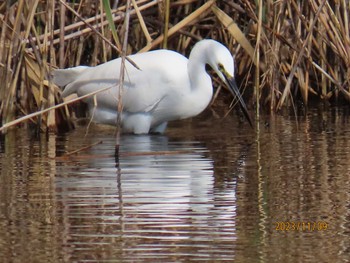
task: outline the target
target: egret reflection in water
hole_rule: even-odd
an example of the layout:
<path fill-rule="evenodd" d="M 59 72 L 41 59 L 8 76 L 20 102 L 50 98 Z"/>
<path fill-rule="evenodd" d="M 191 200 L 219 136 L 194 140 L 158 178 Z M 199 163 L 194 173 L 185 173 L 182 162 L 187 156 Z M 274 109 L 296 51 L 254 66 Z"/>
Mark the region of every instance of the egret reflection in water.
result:
<path fill-rule="evenodd" d="M 115 160 L 112 154 L 114 150 L 113 138 L 108 142 L 93 147 L 88 154 L 94 157 L 88 160 L 79 160 L 74 171 L 57 178 L 55 183 L 62 203 L 68 207 L 72 205 L 81 207 L 86 212 L 87 207 L 94 206 L 112 205 L 116 208 L 125 207 L 137 214 L 141 211 L 146 211 L 160 215 L 167 216 L 187 211 L 189 209 L 201 214 L 210 211 L 211 203 L 207 201 L 212 199 L 213 180 L 213 161 L 207 156 L 208 150 L 197 142 L 189 143 L 173 142 L 169 143 L 167 136 L 142 136 L 126 135 L 121 137 L 120 160 L 119 167 L 115 168 Z M 106 143 L 111 147 L 106 147 Z"/>

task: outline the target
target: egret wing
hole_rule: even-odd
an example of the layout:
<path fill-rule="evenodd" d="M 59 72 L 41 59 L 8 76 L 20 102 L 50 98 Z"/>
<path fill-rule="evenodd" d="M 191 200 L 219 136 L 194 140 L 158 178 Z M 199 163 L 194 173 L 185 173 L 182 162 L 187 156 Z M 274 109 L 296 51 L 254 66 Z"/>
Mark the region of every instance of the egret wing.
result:
<path fill-rule="evenodd" d="M 124 111 L 133 112 L 149 112 L 155 109 L 160 102 L 185 86 L 183 83 L 184 75 L 186 80 L 188 79 L 187 72 L 187 58 L 175 52 L 166 50 L 158 50 L 145 53 L 132 55 L 128 57 L 135 62 L 140 69 L 136 68 L 127 61 L 125 67 L 125 72 L 122 95 Z M 55 83 L 61 86 L 65 86 L 62 96 L 67 96 L 75 92 L 78 96 L 83 96 L 96 91 L 107 87 L 111 88 L 96 95 L 96 100 L 99 107 L 106 108 L 110 110 L 117 110 L 120 80 L 121 59 L 119 58 L 94 67 L 78 67 L 62 70 L 55 71 L 54 76 Z M 94 104 L 94 98 L 92 97 L 84 100 L 89 104 Z"/>

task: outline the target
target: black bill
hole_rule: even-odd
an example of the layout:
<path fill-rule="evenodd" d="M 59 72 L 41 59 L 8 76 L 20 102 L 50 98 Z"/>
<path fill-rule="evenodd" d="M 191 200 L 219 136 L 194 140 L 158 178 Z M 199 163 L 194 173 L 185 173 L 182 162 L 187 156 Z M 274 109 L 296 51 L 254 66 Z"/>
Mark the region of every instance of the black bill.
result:
<path fill-rule="evenodd" d="M 249 114 L 245 103 L 243 100 L 236 83 L 234 78 L 228 78 L 226 74 L 222 74 L 226 77 L 225 78 L 230 90 L 233 94 L 235 96 L 238 98 L 238 101 L 241 109 L 245 117 L 249 123 L 252 128 L 253 126 L 253 124 Z"/>

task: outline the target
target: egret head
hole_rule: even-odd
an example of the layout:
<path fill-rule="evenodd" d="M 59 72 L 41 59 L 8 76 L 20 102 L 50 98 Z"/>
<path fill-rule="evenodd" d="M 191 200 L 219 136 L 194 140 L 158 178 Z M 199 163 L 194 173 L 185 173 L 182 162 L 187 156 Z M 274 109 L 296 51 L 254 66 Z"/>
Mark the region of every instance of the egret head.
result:
<path fill-rule="evenodd" d="M 231 54 L 227 48 L 221 44 L 215 41 L 214 40 L 209 49 L 206 51 L 210 52 L 207 54 L 208 58 L 208 63 L 218 75 L 222 81 L 226 84 L 231 93 L 237 98 L 241 109 L 247 120 L 252 127 L 252 122 L 245 103 L 243 100 L 234 78 L 234 60 Z"/>
<path fill-rule="evenodd" d="M 209 52 L 208 57 L 208 63 L 217 74 L 223 82 L 226 82 L 226 77 L 227 75 L 230 79 L 234 77 L 234 60 L 231 54 L 227 48 L 218 42 L 213 42 L 211 46 L 207 51 Z"/>

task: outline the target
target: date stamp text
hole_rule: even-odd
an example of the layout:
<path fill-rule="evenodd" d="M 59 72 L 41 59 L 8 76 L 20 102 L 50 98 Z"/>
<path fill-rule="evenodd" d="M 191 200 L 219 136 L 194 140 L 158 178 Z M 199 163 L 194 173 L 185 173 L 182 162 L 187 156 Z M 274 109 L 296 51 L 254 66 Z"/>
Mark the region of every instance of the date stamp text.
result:
<path fill-rule="evenodd" d="M 275 230 L 278 231 L 295 231 L 308 232 L 323 231 L 327 230 L 328 226 L 328 224 L 324 221 L 278 221 L 274 223 L 275 225 Z"/>

